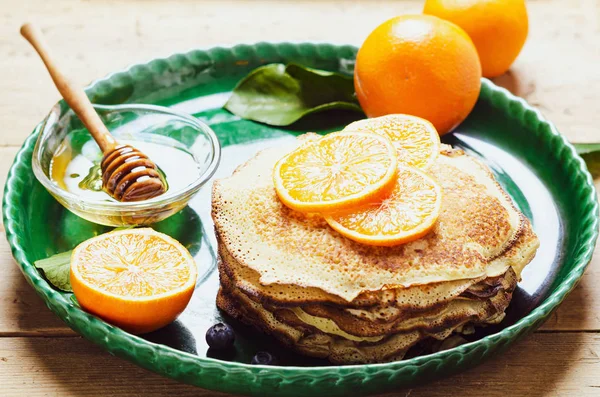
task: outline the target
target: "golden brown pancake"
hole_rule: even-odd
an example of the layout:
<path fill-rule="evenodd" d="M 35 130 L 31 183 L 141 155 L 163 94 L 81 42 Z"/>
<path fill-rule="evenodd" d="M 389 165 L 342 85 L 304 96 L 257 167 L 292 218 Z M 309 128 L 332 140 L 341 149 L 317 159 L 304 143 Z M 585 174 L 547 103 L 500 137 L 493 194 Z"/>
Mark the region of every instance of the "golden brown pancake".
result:
<path fill-rule="evenodd" d="M 466 289 L 458 296 L 439 303 L 426 308 L 398 307 L 391 304 L 383 304 L 375 306 L 360 308 L 350 308 L 345 305 L 326 303 L 312 303 L 293 306 L 288 303 L 283 307 L 264 300 L 254 294 L 249 294 L 237 287 L 235 282 L 223 269 L 224 257 L 221 256 L 219 267 L 221 276 L 221 283 L 229 290 L 236 290 L 269 310 L 273 310 L 289 308 L 301 320 L 313 317 L 325 318 L 334 322 L 336 326 L 350 335 L 362 337 L 368 337 L 379 336 L 414 329 L 425 329 L 431 332 L 435 330 L 444 329 L 448 323 L 463 322 L 465 318 L 476 316 L 486 318 L 498 312 L 502 312 L 509 302 L 517 282 L 516 275 L 512 269 L 508 269 L 504 275 L 483 280 Z"/>
<path fill-rule="evenodd" d="M 260 285 L 283 284 L 319 289 L 349 302 L 364 293 L 402 287 L 501 275 L 512 265 L 518 274 L 531 255 L 522 255 L 521 250 L 512 256 L 502 255 L 513 247 L 520 235 L 528 236 L 530 240 L 524 243 L 527 253 L 535 252 L 538 243 L 529 223 L 513 205 L 510 199 L 493 178 L 488 168 L 477 160 L 457 150 L 445 150 L 429 171 L 443 188 L 443 199 L 441 215 L 434 229 L 426 236 L 414 242 L 396 247 L 374 247 L 351 241 L 332 230 L 320 216 L 308 216 L 289 209 L 280 202 L 275 192 L 271 174 L 274 163 L 286 152 L 280 148 L 273 148 L 261 152 L 241 167 L 231 177 L 214 182 L 212 214 L 218 239 L 236 261 L 258 273 Z"/>
<path fill-rule="evenodd" d="M 498 307 L 491 308 L 476 300 L 465 300 L 464 307 L 469 309 L 461 311 L 446 310 L 430 318 L 430 322 L 424 321 L 409 329 L 374 337 L 357 337 L 348 333 L 331 323 L 324 325 L 335 328 L 324 330 L 322 324 L 317 320 L 332 321 L 326 318 L 313 316 L 307 320 L 303 315 L 301 308 L 277 308 L 266 306 L 256 302 L 236 288 L 226 275 L 222 274 L 222 285 L 217 298 L 218 307 L 232 316 L 273 336 L 289 347 L 303 354 L 328 359 L 333 362 L 341 364 L 383 362 L 402 359 L 407 350 L 417 342 L 432 338 L 442 340 L 449 336 L 453 331 L 464 328 L 468 323 L 484 324 L 498 321 L 510 299 L 504 299 Z M 310 323 L 316 318 L 317 322 Z"/>
<path fill-rule="evenodd" d="M 437 224 L 429 234 L 414 242 L 396 247 L 374 247 L 351 241 L 331 229 L 320 215 L 299 213 L 284 206 L 277 197 L 272 180 L 272 168 L 278 159 L 297 145 L 264 150 L 237 169 L 231 177 L 216 181 L 213 187 L 213 216 L 218 245 L 221 286 L 217 299 L 218 307 L 231 315 L 268 333 L 302 354 L 325 358 L 340 364 L 381 362 L 401 359 L 413 344 L 432 339 L 443 340 L 454 332 L 472 333 L 474 325 L 496 324 L 502 320 L 522 270 L 532 259 L 539 245 L 530 223 L 516 208 L 485 165 L 461 151 L 443 144 L 440 156 L 428 171 L 443 189 L 442 211 Z M 316 139 L 307 134 L 299 139 Z"/>
<path fill-rule="evenodd" d="M 306 288 L 289 284 L 278 284 L 260 285 L 258 272 L 250 268 L 237 263 L 223 245 L 219 244 L 218 252 L 221 259 L 221 268 L 233 281 L 238 289 L 260 301 L 282 306 L 295 306 L 313 303 L 329 303 L 359 308 L 380 305 L 391 305 L 395 307 L 407 309 L 422 309 L 437 305 L 459 295 L 470 286 L 484 279 L 483 277 L 474 279 L 459 280 L 442 283 L 435 283 L 404 288 L 389 289 L 375 292 L 365 292 L 351 302 L 347 302 L 341 298 L 314 287 Z"/>
<path fill-rule="evenodd" d="M 346 302 L 341 298 L 327 293 L 317 288 L 305 288 L 288 284 L 278 284 L 260 285 L 258 272 L 236 262 L 223 244 L 219 244 L 218 252 L 222 260 L 221 266 L 238 288 L 247 294 L 266 303 L 283 306 L 295 306 L 313 303 L 327 303 L 344 305 L 350 308 L 357 308 L 373 306 L 391 306 L 404 310 L 421 310 L 437 306 L 458 296 L 466 290 L 485 279 L 484 277 L 414 286 L 407 288 L 388 289 L 380 291 L 363 293 L 351 302 Z M 529 263 L 535 254 L 537 246 L 537 240 L 530 228 L 524 228 L 511 249 L 504 252 L 502 256 L 496 259 L 511 263 L 524 264 Z M 514 273 L 520 273 L 522 268 L 513 267 Z"/>

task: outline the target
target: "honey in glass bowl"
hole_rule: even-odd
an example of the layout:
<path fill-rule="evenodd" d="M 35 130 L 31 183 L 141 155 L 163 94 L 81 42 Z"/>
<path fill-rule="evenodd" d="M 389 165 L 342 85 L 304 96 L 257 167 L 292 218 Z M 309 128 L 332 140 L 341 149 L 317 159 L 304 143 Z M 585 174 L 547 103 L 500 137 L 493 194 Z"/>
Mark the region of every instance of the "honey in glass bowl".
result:
<path fill-rule="evenodd" d="M 130 105 L 102 106 L 96 105 L 96 109 L 105 124 L 120 143 L 129 144 L 143 152 L 156 163 L 168 189 L 165 193 L 152 199 L 134 202 L 118 202 L 102 189 L 100 162 L 103 154 L 90 135 L 70 110 L 55 107 L 42 125 L 40 134 L 34 150 L 33 167 L 36 177 L 57 200 L 70 211 L 83 218 L 96 223 L 112 226 L 146 225 L 160 221 L 184 208 L 192 197 L 215 172 L 220 158 L 220 145 L 214 132 L 207 126 L 191 116 L 174 112 L 166 108 L 147 105 Z"/>

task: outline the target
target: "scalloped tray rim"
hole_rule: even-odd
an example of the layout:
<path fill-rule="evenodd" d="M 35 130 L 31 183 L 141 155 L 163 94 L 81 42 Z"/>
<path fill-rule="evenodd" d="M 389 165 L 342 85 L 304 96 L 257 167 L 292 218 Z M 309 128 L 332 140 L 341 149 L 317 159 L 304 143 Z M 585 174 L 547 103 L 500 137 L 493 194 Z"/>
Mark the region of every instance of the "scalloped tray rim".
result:
<path fill-rule="evenodd" d="M 559 139 L 561 146 L 568 148 L 571 163 L 576 162 L 576 172 L 584 176 L 585 185 L 582 189 L 588 189 L 588 212 L 594 219 L 587 229 L 588 233 L 587 239 L 578 245 L 587 247 L 579 261 L 562 284 L 557 288 L 537 307 L 530 313 L 512 325 L 499 332 L 448 350 L 391 363 L 337 366 L 295 367 L 260 366 L 201 357 L 148 341 L 114 327 L 83 311 L 51 287 L 32 264 L 26 259 L 25 254 L 15 230 L 15 220 L 11 217 L 12 202 L 18 199 L 18 193 L 14 188 L 15 183 L 19 183 L 17 175 L 24 163 L 23 157 L 30 155 L 37 137 L 44 121 L 37 125 L 33 132 L 26 140 L 17 154 L 7 177 L 3 200 L 3 215 L 7 238 L 10 244 L 13 256 L 18 263 L 27 280 L 44 300 L 50 309 L 77 331 L 77 326 L 71 323 L 72 319 L 68 312 L 74 310 L 95 329 L 101 331 L 104 336 L 103 341 L 93 341 L 112 353 L 122 353 L 122 350 L 112 348 L 109 343 L 112 336 L 140 347 L 150 347 L 157 354 L 154 358 L 158 364 L 160 356 L 174 356 L 184 361 L 189 361 L 202 367 L 212 367 L 229 371 L 235 369 L 250 371 L 256 375 L 265 371 L 279 373 L 281 378 L 294 374 L 303 373 L 313 376 L 317 375 L 348 374 L 358 369 L 374 372 L 384 369 L 394 370 L 409 366 L 419 366 L 434 360 L 443 360 L 457 354 L 463 355 L 485 345 L 492 344 L 512 334 L 520 333 L 544 319 L 559 305 L 578 282 L 590 261 L 598 235 L 599 215 L 599 208 L 593 180 L 584 162 L 566 138 L 557 131 L 553 124 L 545 120 L 540 112 L 532 107 L 525 101 L 486 79 L 482 79 L 482 89 L 488 89 L 505 97 L 508 102 L 516 102 L 526 111 L 534 112 L 538 121 L 549 126 L 552 134 L 551 139 Z M 85 90 L 92 93 L 100 86 L 130 73 L 136 68 L 147 67 L 158 62 L 167 62 L 181 56 L 186 57 L 196 53 L 222 51 L 232 52 L 241 48 L 275 47 L 294 46 L 332 47 L 337 50 L 357 50 L 353 45 L 338 45 L 321 42 L 261 42 L 254 44 L 243 44 L 195 49 L 188 52 L 178 52 L 166 57 L 156 58 L 146 63 L 137 63 L 92 82 Z M 58 313 L 59 309 L 51 306 L 61 306 L 65 314 Z M 153 368 L 158 372 L 169 376 L 164 370 Z M 65 106 L 62 100 L 54 106 Z M 125 354 L 131 360 L 135 359 Z"/>

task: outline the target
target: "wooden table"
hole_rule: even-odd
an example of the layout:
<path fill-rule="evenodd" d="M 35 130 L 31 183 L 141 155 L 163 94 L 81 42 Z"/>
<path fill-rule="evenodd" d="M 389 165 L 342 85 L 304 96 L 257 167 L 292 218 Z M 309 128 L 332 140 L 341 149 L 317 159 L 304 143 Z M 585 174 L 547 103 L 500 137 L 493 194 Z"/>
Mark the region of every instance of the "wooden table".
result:
<path fill-rule="evenodd" d="M 359 44 L 376 25 L 397 14 L 420 11 L 421 1 L 243 1 L 88 1 L 0 0 L 0 118 L 3 130 L 0 136 L 0 172 L 2 184 L 18 147 L 59 98 L 34 52 L 18 35 L 18 25 L 28 20 L 37 22 L 75 77 L 83 83 L 134 63 L 201 46 L 265 40 L 313 40 Z M 74 333 L 50 312 L 21 275 L 4 238 L 0 240 L 0 396 L 158 396 L 166 394 L 204 396 L 220 395 L 163 378 L 110 355 Z M 421 387 L 388 395 L 417 396 L 502 396 L 507 395 L 600 396 L 600 257 L 596 257 L 580 284 L 543 328 L 503 354 L 468 372 Z M 597 0 L 538 0 L 529 2 L 530 34 L 525 48 L 510 72 L 495 80 L 538 107 L 572 141 L 583 142 L 600 141 L 600 5 Z"/>

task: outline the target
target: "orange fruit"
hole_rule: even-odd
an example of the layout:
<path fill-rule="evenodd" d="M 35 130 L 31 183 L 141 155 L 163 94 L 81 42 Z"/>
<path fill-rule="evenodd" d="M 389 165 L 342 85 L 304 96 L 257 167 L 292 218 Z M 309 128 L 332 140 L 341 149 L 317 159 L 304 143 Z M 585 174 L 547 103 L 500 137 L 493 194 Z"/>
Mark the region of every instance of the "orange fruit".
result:
<path fill-rule="evenodd" d="M 427 168 L 433 163 L 439 154 L 440 146 L 440 139 L 436 129 L 429 121 L 418 117 L 402 114 L 395 114 L 369 119 L 359 120 L 348 125 L 343 131 L 348 131 L 369 132 L 383 135 L 389 138 L 397 150 L 399 164 L 419 168 Z"/>
<path fill-rule="evenodd" d="M 418 169 L 407 167 L 400 167 L 394 188 L 390 195 L 379 198 L 359 207 L 342 212 L 326 215 L 325 219 L 332 228 L 349 239 L 365 244 L 380 246 L 393 246 L 413 241 L 427 234 L 435 224 L 440 214 L 442 193 L 441 188 L 433 179 Z"/>
<path fill-rule="evenodd" d="M 471 38 L 478 52 L 482 68 L 482 74 L 486 77 L 496 77 L 506 72 L 517 57 L 525 42 L 528 34 L 528 19 L 525 0 L 426 0 L 423 12 L 452 22 L 464 29 Z"/>
<path fill-rule="evenodd" d="M 274 168 L 273 179 L 278 196 L 284 204 L 293 209 L 306 212 L 332 211 L 361 204 L 369 200 L 393 185 L 397 170 L 398 162 L 395 149 L 390 140 L 377 134 L 351 132 L 353 133 L 333 133 L 313 141 L 308 141 L 278 161 Z"/>
<path fill-rule="evenodd" d="M 150 332 L 169 324 L 185 309 L 193 293 L 197 275 L 196 265 L 191 255 L 179 242 L 168 236 L 148 228 L 140 228 L 106 233 L 85 241 L 76 247 L 72 253 L 70 276 L 73 291 L 79 303 L 84 309 L 125 330 L 136 334 Z"/>
<path fill-rule="evenodd" d="M 377 27 L 367 38 L 358 51 L 355 67 L 354 84 L 358 99 L 368 117 L 376 117 L 388 114 L 408 114 L 424 118 L 432 123 L 440 135 L 447 133 L 465 119 L 475 105 L 480 89 L 481 68 L 476 49 L 468 35 L 457 25 L 433 16 L 425 15 L 406 15 L 391 19 Z"/>

